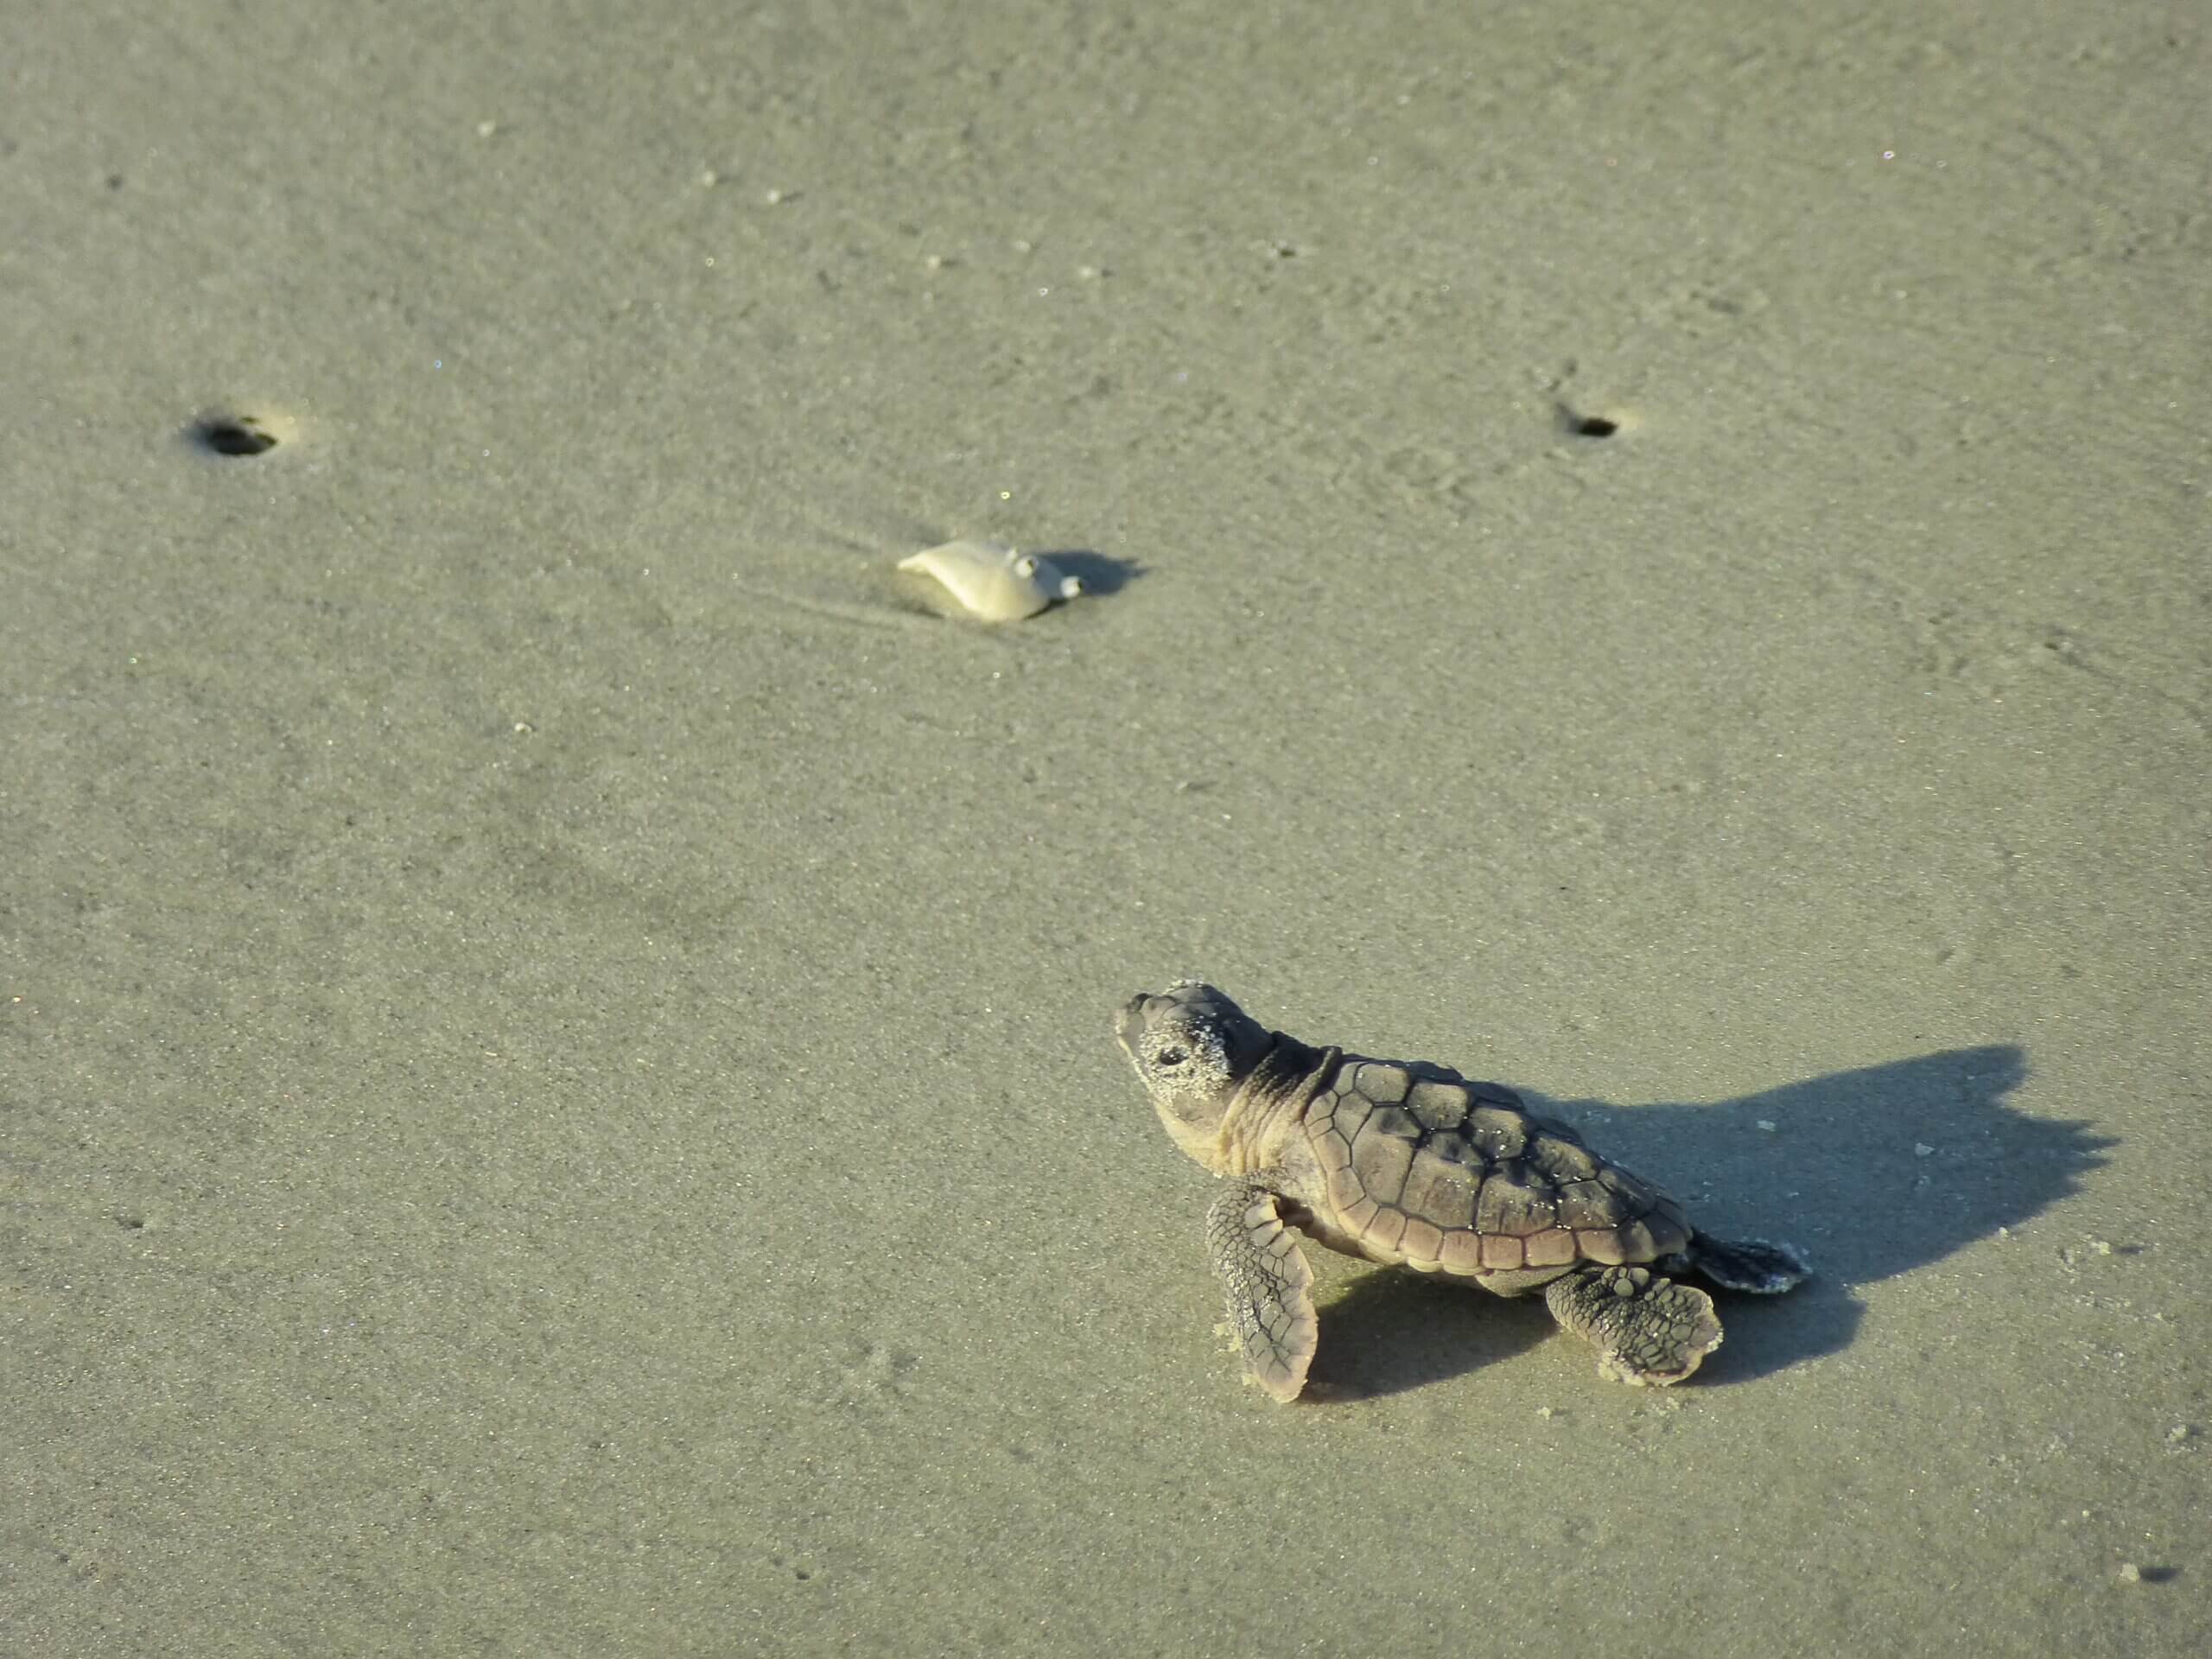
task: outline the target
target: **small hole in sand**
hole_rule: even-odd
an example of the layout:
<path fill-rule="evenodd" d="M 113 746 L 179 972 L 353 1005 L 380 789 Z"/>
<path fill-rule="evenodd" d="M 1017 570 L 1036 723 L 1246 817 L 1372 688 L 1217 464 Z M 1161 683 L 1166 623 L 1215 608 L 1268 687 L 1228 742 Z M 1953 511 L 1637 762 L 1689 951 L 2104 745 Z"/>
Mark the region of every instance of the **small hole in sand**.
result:
<path fill-rule="evenodd" d="M 1605 438 L 1614 435 L 1620 429 L 1618 422 L 1599 416 L 1580 417 L 1573 423 L 1573 430 L 1579 435 L 1595 438 Z"/>
<path fill-rule="evenodd" d="M 194 442 L 211 453 L 227 457 L 257 456 L 277 446 L 278 439 L 252 416 L 208 416 L 195 423 L 190 433 Z"/>

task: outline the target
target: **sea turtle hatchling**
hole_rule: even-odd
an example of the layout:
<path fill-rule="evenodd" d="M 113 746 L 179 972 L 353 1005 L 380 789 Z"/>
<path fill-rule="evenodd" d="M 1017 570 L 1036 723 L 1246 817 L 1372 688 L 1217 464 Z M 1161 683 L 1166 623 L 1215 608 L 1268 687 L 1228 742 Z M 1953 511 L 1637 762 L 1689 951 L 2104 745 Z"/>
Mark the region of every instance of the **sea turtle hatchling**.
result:
<path fill-rule="evenodd" d="M 1116 1033 L 1173 1141 L 1199 1164 L 1234 1184 L 1209 1207 L 1205 1233 L 1249 1376 L 1279 1402 L 1301 1392 L 1318 1339 L 1311 1271 L 1289 1227 L 1344 1254 L 1463 1278 L 1508 1297 L 1540 1290 L 1558 1323 L 1597 1346 L 1600 1376 L 1638 1385 L 1669 1385 L 1691 1375 L 1722 1338 L 1710 1297 L 1669 1275 L 1694 1274 L 1725 1289 L 1773 1294 L 1793 1287 L 1811 1270 L 1795 1248 L 1765 1241 L 1723 1242 L 1698 1232 L 1670 1195 L 1591 1151 L 1570 1128 L 1532 1115 L 1513 1091 L 1439 1065 L 1372 1059 L 1267 1030 L 1214 986 L 1184 979 L 1160 994 L 1137 993 L 1120 1010 Z"/>

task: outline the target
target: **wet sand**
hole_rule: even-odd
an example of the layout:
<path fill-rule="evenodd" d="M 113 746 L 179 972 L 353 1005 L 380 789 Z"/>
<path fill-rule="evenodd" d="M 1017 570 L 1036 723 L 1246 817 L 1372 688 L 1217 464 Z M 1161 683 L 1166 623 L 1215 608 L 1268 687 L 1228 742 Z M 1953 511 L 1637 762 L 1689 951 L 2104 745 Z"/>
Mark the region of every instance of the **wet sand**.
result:
<path fill-rule="evenodd" d="M 2209 31 L 2188 7 L 1868 6 L 1801 21 L 1754 7 L 83 7 L 19 29 L 0 109 L 0 1181 L 10 1268 L 0 1311 L 0 1643 L 22 1653 L 2198 1655 L 2212 1633 L 2206 855 L 2212 749 Z M 1726 1345 L 1675 1390 L 1608 1385 L 1541 1310 L 1319 1255 L 1322 1344 L 1309 1400 L 1278 1408 L 1239 1383 L 1198 1236 L 1210 1185 L 1161 1135 L 1109 1030 L 1128 993 L 1187 972 L 1296 1033 L 1506 1080 L 1688 1201 L 1701 1225 L 1794 1238 L 1821 1277 L 1781 1301 L 1726 1300 Z M 1090 592 L 1003 629 L 945 620 L 897 559 L 963 536 L 1048 552 Z M 224 455 L 194 422 L 253 417 L 276 447 Z"/>

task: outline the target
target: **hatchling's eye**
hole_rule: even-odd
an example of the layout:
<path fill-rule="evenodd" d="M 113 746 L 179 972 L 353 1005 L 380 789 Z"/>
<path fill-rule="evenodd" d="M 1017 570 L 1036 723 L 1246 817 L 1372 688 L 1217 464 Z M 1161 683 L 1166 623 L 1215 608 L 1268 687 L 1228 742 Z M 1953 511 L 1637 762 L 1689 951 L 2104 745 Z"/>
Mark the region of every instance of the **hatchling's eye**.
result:
<path fill-rule="evenodd" d="M 1154 1057 L 1154 1064 L 1162 1068 L 1171 1069 L 1183 1064 L 1187 1058 L 1187 1052 L 1183 1047 L 1172 1046 L 1160 1051 Z"/>

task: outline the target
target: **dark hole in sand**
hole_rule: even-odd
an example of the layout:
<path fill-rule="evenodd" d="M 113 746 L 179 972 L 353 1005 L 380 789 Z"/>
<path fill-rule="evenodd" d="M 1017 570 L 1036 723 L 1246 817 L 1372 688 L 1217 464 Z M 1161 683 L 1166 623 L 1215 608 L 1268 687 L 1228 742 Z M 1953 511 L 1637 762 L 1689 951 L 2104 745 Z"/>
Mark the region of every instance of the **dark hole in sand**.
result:
<path fill-rule="evenodd" d="M 1574 421 L 1573 429 L 1577 435 L 1587 437 L 1604 438 L 1612 436 L 1618 429 L 1618 423 L 1601 416 L 1592 416 L 1579 418 Z"/>
<path fill-rule="evenodd" d="M 211 453 L 227 457 L 244 457 L 261 454 L 276 446 L 278 440 L 251 417 L 210 416 L 195 423 L 190 433 L 194 442 Z"/>

